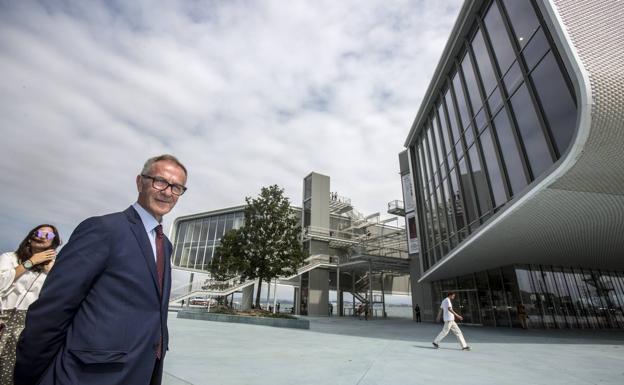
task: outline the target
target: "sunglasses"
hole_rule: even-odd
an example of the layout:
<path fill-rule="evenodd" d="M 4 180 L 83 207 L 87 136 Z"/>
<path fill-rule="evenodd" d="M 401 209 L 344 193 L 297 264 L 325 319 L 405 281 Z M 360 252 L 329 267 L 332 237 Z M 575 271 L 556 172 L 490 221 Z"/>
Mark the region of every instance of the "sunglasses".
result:
<path fill-rule="evenodd" d="M 33 236 L 35 236 L 39 238 L 45 238 L 49 240 L 51 240 L 55 238 L 56 234 L 52 232 L 46 232 L 39 230 L 38 230 L 33 233 Z"/>

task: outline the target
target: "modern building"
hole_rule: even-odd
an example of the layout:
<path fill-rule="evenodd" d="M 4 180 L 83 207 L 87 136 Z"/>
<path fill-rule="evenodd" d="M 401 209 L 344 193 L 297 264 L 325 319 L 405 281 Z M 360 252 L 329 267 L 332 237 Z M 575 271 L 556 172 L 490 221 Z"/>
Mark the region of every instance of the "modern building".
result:
<path fill-rule="evenodd" d="M 519 303 L 527 310 L 530 328 L 624 328 L 624 64 L 624 2 L 603 0 L 586 1 L 542 0 L 467 0 L 462 8 L 405 143 L 406 150 L 399 155 L 409 240 L 419 240 L 419 254 L 412 254 L 413 301 L 420 301 L 426 318 L 432 320 L 446 291 L 458 291 L 457 305 L 468 323 L 519 328 Z"/>
<path fill-rule="evenodd" d="M 271 284 L 293 286 L 293 313 L 301 315 L 327 316 L 331 305 L 331 314 L 340 316 L 353 314 L 358 302 L 372 307 L 373 315 L 385 316 L 385 294 L 399 294 L 410 295 L 409 256 L 405 242 L 405 229 L 399 217 L 381 218 L 379 213 L 366 216 L 355 210 L 349 199 L 330 191 L 330 177 L 313 172 L 303 179 L 302 207 L 292 206 L 292 214 L 301 219 L 302 233 L 302 244 L 309 256 L 296 274 L 290 277 L 280 277 Z M 237 277 L 225 282 L 217 282 L 212 279 L 193 279 L 196 273 L 207 274 L 211 263 L 219 258 L 217 248 L 221 239 L 229 230 L 239 228 L 244 225 L 244 205 L 175 218 L 170 237 L 173 241 L 172 263 L 175 269 L 193 272 L 190 283 L 172 290 L 171 301 L 175 303 L 195 296 L 222 297 L 242 292 L 242 309 L 251 307 L 254 290 L 258 283 L 254 280 L 242 281 Z M 330 290 L 336 292 L 337 301 L 335 310 L 328 299 Z M 348 293 L 349 305 L 344 302 L 344 293 Z"/>

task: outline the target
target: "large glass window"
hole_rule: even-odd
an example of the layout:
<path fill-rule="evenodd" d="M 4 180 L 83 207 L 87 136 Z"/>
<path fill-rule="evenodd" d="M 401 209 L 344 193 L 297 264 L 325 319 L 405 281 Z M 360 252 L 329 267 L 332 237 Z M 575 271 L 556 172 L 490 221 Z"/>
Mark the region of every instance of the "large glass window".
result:
<path fill-rule="evenodd" d="M 468 106 L 461 82 L 460 76 L 459 72 L 454 75 L 453 80 L 453 87 L 457 102 L 457 107 L 459 110 L 459 114 L 462 126 L 465 130 L 470 120 L 470 115 L 468 110 Z"/>
<path fill-rule="evenodd" d="M 199 238 L 200 243 L 204 244 L 206 241 L 208 234 L 210 219 L 209 217 L 203 219 L 202 222 L 200 236 L 200 240 Z"/>
<path fill-rule="evenodd" d="M 433 130 L 430 125 L 427 129 L 429 148 L 430 164 L 432 168 L 433 179 L 434 187 L 439 183 L 439 168 L 438 164 L 439 164 L 436 160 L 436 146 L 434 142 L 433 134 Z M 433 188 L 430 190 L 433 191 Z"/>
<path fill-rule="evenodd" d="M 440 135 L 440 131 L 438 127 L 437 120 L 434 116 L 432 119 L 432 129 L 434 133 L 435 138 L 438 157 L 438 164 L 439 164 L 441 168 L 445 168 L 442 166 L 445 158 L 445 155 L 443 146 L 442 141 Z"/>
<path fill-rule="evenodd" d="M 528 70 L 531 71 L 535 66 L 544 56 L 550 48 L 543 30 L 539 29 L 535 34 L 527 45 L 522 52 L 522 56 L 524 57 Z"/>
<path fill-rule="evenodd" d="M 552 271 L 550 267 L 542 266 L 542 275 L 545 285 L 545 293 L 548 297 L 551 308 L 549 310 L 553 315 L 556 327 L 561 328 L 565 328 L 567 324 L 566 316 L 559 292 L 560 288 L 555 281 L 555 272 Z"/>
<path fill-rule="evenodd" d="M 501 73 L 505 73 L 511 64 L 515 59 L 515 55 L 502 17 L 497 5 L 496 2 L 493 2 L 484 19 L 485 28 L 487 29 L 488 35 L 495 53 Z"/>
<path fill-rule="evenodd" d="M 506 302 L 511 322 L 511 327 L 522 327 L 521 319 L 518 314 L 518 307 L 521 302 L 515 274 L 513 267 L 509 266 L 500 269 L 503 282 L 503 289 L 505 293 Z"/>
<path fill-rule="evenodd" d="M 210 223 L 210 225 L 208 235 L 208 242 L 214 244 L 216 235 L 217 219 L 217 217 L 212 217 Z"/>
<path fill-rule="evenodd" d="M 482 216 L 490 211 L 492 205 L 491 204 L 490 194 L 485 173 L 481 165 L 477 150 L 478 146 L 474 144 L 469 150 L 469 157 L 471 165 L 473 180 L 476 188 L 476 192 L 479 204 L 480 215 Z"/>
<path fill-rule="evenodd" d="M 308 200 L 304 202 L 303 207 L 303 225 L 306 229 L 307 228 L 311 225 L 311 200 Z"/>
<path fill-rule="evenodd" d="M 312 178 L 311 176 L 304 179 L 304 200 L 311 198 L 312 190 Z"/>
<path fill-rule="evenodd" d="M 476 223 L 478 219 L 477 211 L 478 213 L 474 190 L 469 172 L 466 163 L 465 159 L 461 159 L 459 162 L 460 179 L 462 188 L 464 191 L 464 199 L 466 212 L 468 221 L 471 226 L 471 230 L 477 227 Z"/>
<path fill-rule="evenodd" d="M 506 90 L 508 94 L 513 94 L 516 89 L 523 81 L 523 75 L 517 60 L 510 68 L 504 76 L 503 81 Z"/>
<path fill-rule="evenodd" d="M 503 109 L 494 119 L 494 125 L 498 138 L 508 177 L 511 185 L 512 195 L 521 191 L 528 183 L 520 155 L 520 149 L 516 141 L 514 133 L 507 112 Z"/>
<path fill-rule="evenodd" d="M 539 328 L 543 327 L 542 316 L 543 312 L 541 307 L 540 294 L 535 288 L 531 274 L 530 268 L 527 266 L 520 266 L 516 268 L 516 275 L 520 297 L 522 303 L 528 316 L 528 323 L 530 327 Z"/>
<path fill-rule="evenodd" d="M 488 276 L 487 272 L 479 272 L 474 275 L 478 296 L 478 300 L 481 323 L 486 326 L 496 326 L 496 309 L 492 297 L 488 280 Z"/>
<path fill-rule="evenodd" d="M 565 281 L 566 285 L 568 289 L 570 301 L 574 309 L 574 312 L 577 318 L 577 327 L 584 328 L 591 327 L 587 319 L 588 313 L 585 308 L 583 301 L 583 297 L 577 285 L 576 279 L 573 271 L 569 268 L 563 268 L 563 277 Z"/>
<path fill-rule="evenodd" d="M 508 200 L 505 191 L 505 182 L 498 163 L 497 155 L 497 151 L 492 140 L 490 129 L 486 127 L 486 130 L 481 134 L 480 139 L 488 174 L 494 197 L 495 205 L 493 206 L 497 207 L 503 204 Z"/>
<path fill-rule="evenodd" d="M 179 223 L 176 233 L 176 237 L 173 256 L 173 266 L 180 266 L 180 260 L 185 239 L 188 222 L 184 221 Z"/>
<path fill-rule="evenodd" d="M 553 160 L 545 137 L 537 116 L 535 108 L 531 101 L 526 85 L 522 85 L 518 90 L 511 98 L 511 102 L 518 127 L 529 162 L 530 167 L 533 174 L 533 180 L 540 175 L 553 163 Z"/>
<path fill-rule="evenodd" d="M 567 85 L 552 53 L 549 53 L 540 63 L 535 69 L 531 75 L 534 84 L 553 138 L 559 156 L 563 155 L 569 146 L 573 136 L 577 118 L 576 115 L 576 105 Z"/>
<path fill-rule="evenodd" d="M 461 310 L 466 322 L 502 327 L 523 327 L 518 311 L 522 305 L 528 317 L 528 328 L 624 328 L 624 314 L 621 309 L 624 295 L 624 284 L 621 273 L 581 269 L 573 269 L 568 267 L 535 265 L 523 265 L 503 267 L 438 281 L 433 283 L 434 290 L 444 296 L 449 291 L 459 291 L 454 302 Z"/>
<path fill-rule="evenodd" d="M 460 133 L 459 128 L 457 122 L 456 114 L 454 104 L 452 101 L 452 97 L 450 89 L 445 93 L 445 100 L 446 106 L 448 110 L 448 117 L 450 124 L 452 135 L 452 139 L 453 143 L 457 142 L 460 137 Z"/>
<path fill-rule="evenodd" d="M 463 73 L 465 80 L 473 112 L 478 111 L 481 107 L 482 103 L 477 82 L 475 75 L 473 64 L 469 54 L 466 54 L 463 59 L 461 64 Z"/>
<path fill-rule="evenodd" d="M 439 89 L 439 93 L 428 98 L 432 103 L 424 107 L 428 114 L 420 124 L 413 146 L 420 159 L 421 179 L 416 185 L 424 214 L 418 220 L 430 222 L 421 226 L 430 238 L 429 248 L 440 258 L 483 224 L 508 201 L 524 191 L 528 184 L 539 178 L 565 153 L 573 138 L 576 124 L 576 102 L 565 71 L 560 64 L 557 51 L 537 9 L 530 0 L 490 0 L 463 31 L 464 35 L 452 37 L 458 41 L 452 51 L 458 56 L 445 58 L 447 72 L 435 75 L 439 81 L 431 89 Z M 565 316 L 572 313 L 570 302 L 558 306 Z M 545 303 L 555 299 L 542 293 L 535 303 Z"/>
<path fill-rule="evenodd" d="M 504 5 L 509 16 L 517 43 L 520 48 L 524 47 L 534 33 L 540 25 L 530 0 L 503 0 Z"/>
<path fill-rule="evenodd" d="M 496 326 L 511 326 L 506 297 L 501 274 L 498 268 L 487 272 L 495 317 L 496 322 Z"/>
<path fill-rule="evenodd" d="M 446 201 L 446 208 L 447 220 L 449 228 L 449 247 L 454 247 L 457 243 L 453 238 L 457 231 L 454 221 L 455 204 L 453 201 L 453 197 L 451 191 L 449 178 L 446 178 L 443 182 L 442 186 L 444 194 Z"/>
<path fill-rule="evenodd" d="M 456 169 L 453 169 L 449 174 L 449 178 L 451 183 L 451 187 L 453 194 L 453 199 L 455 204 L 454 209 L 454 216 L 458 231 L 458 234 L 460 241 L 466 237 L 466 228 L 467 222 L 466 222 L 463 198 L 462 198 L 460 190 L 457 176 Z"/>
<path fill-rule="evenodd" d="M 225 215 L 221 215 L 218 219 L 218 223 L 216 237 L 218 241 L 220 241 L 224 234 L 226 219 Z"/>
<path fill-rule="evenodd" d="M 233 227 L 234 229 L 238 229 L 241 228 L 244 224 L 244 213 L 242 212 L 238 212 L 240 213 L 236 213 L 234 220 Z"/>
<path fill-rule="evenodd" d="M 438 115 L 440 123 L 440 129 L 442 136 L 444 140 L 445 152 L 447 154 L 451 152 L 452 146 L 452 141 L 449 136 L 448 127 L 446 121 L 446 116 L 443 108 L 443 104 L 439 104 L 437 110 L 438 108 Z M 449 162 L 449 167 L 452 167 L 452 162 Z"/>
<path fill-rule="evenodd" d="M 567 283 L 565 279 L 565 274 L 560 267 L 553 267 L 553 275 L 557 292 L 558 292 L 559 298 L 560 309 L 559 313 L 563 315 L 565 319 L 566 324 L 561 327 L 578 328 L 576 308 L 574 305 Z"/>
<path fill-rule="evenodd" d="M 492 91 L 497 85 L 495 75 L 483 37 L 481 30 L 478 30 L 472 42 L 472 46 L 480 76 L 485 90 L 485 94 L 489 96 Z"/>
<path fill-rule="evenodd" d="M 224 232 L 224 234 L 232 230 L 233 226 L 234 218 L 234 214 L 228 214 L 226 217 L 226 222 Z"/>

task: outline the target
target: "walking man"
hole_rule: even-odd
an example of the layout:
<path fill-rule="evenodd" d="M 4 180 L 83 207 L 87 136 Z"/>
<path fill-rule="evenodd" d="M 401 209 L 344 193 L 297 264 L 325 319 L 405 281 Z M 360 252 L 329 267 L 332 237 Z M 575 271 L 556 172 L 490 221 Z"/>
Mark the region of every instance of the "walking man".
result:
<path fill-rule="evenodd" d="M 172 245 L 163 233 L 161 224 L 163 216 L 170 212 L 186 189 L 187 172 L 185 167 L 172 155 L 162 155 L 147 160 L 140 174 L 136 178 L 138 200 L 125 211 L 87 219 L 76 228 L 66 246 L 62 249 L 37 301 L 31 306 L 27 315 L 25 328 L 18 343 L 14 385 L 88 384 L 93 385 L 161 385 L 164 356 L 168 347 L 167 313 L 171 283 L 171 270 L 170 261 Z"/>
<path fill-rule="evenodd" d="M 444 326 L 442 330 L 435 339 L 432 344 L 437 349 L 439 348 L 439 344 L 447 335 L 451 331 L 455 334 L 460 344 L 463 351 L 471 351 L 470 347 L 467 344 L 459 327 L 455 322 L 455 318 L 461 320 L 464 318 L 455 312 L 452 307 L 452 301 L 456 295 L 454 292 L 449 292 L 446 298 L 442 302 L 435 322 L 439 322 L 442 314 L 443 314 Z"/>

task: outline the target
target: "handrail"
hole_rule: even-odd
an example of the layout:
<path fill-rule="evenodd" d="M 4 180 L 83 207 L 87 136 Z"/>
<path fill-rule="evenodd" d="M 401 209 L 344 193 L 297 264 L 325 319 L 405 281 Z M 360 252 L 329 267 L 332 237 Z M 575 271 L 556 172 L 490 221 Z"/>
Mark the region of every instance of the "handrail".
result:
<path fill-rule="evenodd" d="M 400 200 L 395 200 L 388 202 L 388 211 L 390 211 L 396 209 L 403 210 L 405 209 L 404 204 L 404 202 Z"/>
<path fill-rule="evenodd" d="M 200 293 L 210 293 L 215 296 L 225 296 L 242 289 L 255 283 L 256 279 L 247 280 L 239 282 L 240 276 L 224 281 L 213 281 L 223 283 L 223 285 L 211 285 L 206 283 L 210 280 L 198 281 L 177 287 L 174 294 L 173 289 L 170 298 L 170 303 L 179 301 Z M 331 261 L 335 258 L 328 255 L 315 255 L 305 260 L 310 263 L 299 268 L 295 274 L 285 277 L 278 277 L 278 279 L 288 280 L 293 278 L 319 267 L 332 267 L 337 265 Z M 186 289 L 183 293 L 178 293 L 182 289 Z"/>

